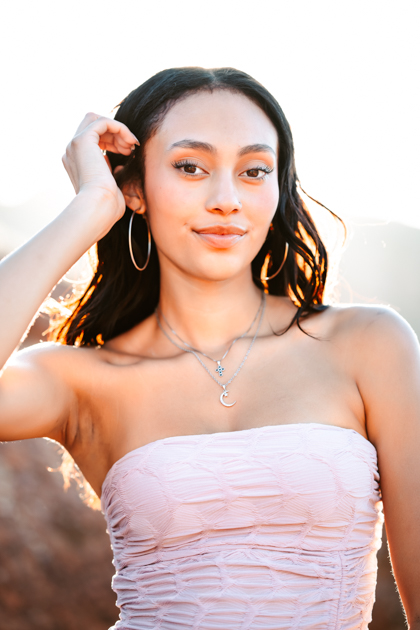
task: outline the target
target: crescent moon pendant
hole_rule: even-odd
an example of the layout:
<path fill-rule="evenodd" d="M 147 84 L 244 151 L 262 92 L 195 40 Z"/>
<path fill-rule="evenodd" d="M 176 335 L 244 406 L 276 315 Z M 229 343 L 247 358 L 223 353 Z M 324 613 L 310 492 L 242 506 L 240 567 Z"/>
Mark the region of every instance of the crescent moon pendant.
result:
<path fill-rule="evenodd" d="M 230 407 L 236 404 L 237 401 L 233 401 L 235 402 L 229 404 L 224 402 L 223 398 L 227 396 L 229 392 L 227 392 L 229 391 L 224 389 L 220 396 L 220 401 L 222 405 L 226 407 Z"/>

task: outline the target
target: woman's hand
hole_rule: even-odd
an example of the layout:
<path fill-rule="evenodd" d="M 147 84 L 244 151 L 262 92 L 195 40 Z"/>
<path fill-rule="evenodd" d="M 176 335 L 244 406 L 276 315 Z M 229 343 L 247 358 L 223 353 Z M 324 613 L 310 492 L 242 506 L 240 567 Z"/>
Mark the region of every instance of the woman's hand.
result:
<path fill-rule="evenodd" d="M 103 154 L 104 150 L 128 156 L 139 142 L 132 132 L 123 123 L 92 113 L 88 113 L 79 126 L 74 137 L 68 145 L 62 160 L 65 168 L 71 180 L 76 193 L 90 193 L 94 199 L 106 199 L 111 202 L 110 207 L 113 223 L 123 215 L 126 206 L 122 192 L 118 187 L 112 174 L 109 159 Z"/>

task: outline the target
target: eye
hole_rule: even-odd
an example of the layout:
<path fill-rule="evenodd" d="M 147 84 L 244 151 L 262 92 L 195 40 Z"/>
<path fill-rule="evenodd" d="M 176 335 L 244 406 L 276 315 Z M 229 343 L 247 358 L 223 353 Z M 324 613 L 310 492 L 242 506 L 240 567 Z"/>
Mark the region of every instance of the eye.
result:
<path fill-rule="evenodd" d="M 198 164 L 190 160 L 182 160 L 177 162 L 172 163 L 173 166 L 187 176 L 195 176 L 204 174 L 206 172 L 198 166 Z"/>
<path fill-rule="evenodd" d="M 261 180 L 265 179 L 266 175 L 270 174 L 273 170 L 273 169 L 267 166 L 263 165 L 256 167 L 249 169 L 248 169 L 244 172 L 249 179 L 260 180 Z"/>

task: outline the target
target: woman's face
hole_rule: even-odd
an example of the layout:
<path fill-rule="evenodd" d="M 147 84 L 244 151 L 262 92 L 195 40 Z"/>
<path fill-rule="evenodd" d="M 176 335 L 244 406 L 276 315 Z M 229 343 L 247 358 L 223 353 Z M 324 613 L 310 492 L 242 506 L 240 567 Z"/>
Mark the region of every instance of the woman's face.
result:
<path fill-rule="evenodd" d="M 278 140 L 276 129 L 262 110 L 245 96 L 225 91 L 216 91 L 212 93 L 204 92 L 190 96 L 174 105 L 165 117 L 157 132 L 147 143 L 145 149 L 145 191 L 146 207 L 154 240 L 157 246 L 162 272 L 169 264 L 187 275 L 206 280 L 224 280 L 249 271 L 251 262 L 262 246 L 278 203 L 279 196 L 277 166 Z"/>

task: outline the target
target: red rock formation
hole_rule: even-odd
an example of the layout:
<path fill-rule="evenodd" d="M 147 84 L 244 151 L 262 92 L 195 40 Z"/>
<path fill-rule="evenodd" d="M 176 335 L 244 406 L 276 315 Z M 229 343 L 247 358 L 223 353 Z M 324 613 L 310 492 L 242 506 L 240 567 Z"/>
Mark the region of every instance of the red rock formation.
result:
<path fill-rule="evenodd" d="M 0 445 L 0 629 L 12 630 L 107 630 L 119 616 L 115 603 L 115 594 L 111 591 L 110 582 L 114 570 L 109 538 L 106 532 L 106 524 L 102 514 L 87 507 L 80 499 L 74 485 L 65 493 L 63 489 L 63 480 L 60 473 L 47 471 L 47 467 L 57 468 L 61 461 L 56 444 L 45 440 L 30 440 Z"/>

